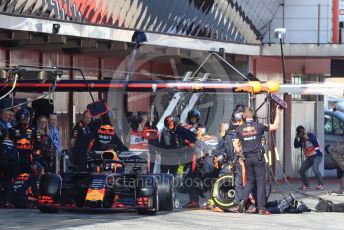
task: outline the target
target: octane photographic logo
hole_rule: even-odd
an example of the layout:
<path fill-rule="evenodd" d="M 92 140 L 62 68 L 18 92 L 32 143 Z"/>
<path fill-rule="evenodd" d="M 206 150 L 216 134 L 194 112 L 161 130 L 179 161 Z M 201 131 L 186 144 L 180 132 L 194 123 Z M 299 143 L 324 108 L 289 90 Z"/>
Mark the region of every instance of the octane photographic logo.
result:
<path fill-rule="evenodd" d="M 134 120 L 134 116 L 139 111 L 147 112 L 149 124 L 151 117 L 155 119 L 153 123 L 158 127 L 160 139 L 165 138 L 164 142 L 167 144 L 174 139 L 164 134 L 164 118 L 169 115 L 180 116 L 180 123 L 185 123 L 188 112 L 192 109 L 198 109 L 201 113 L 200 124 L 204 125 L 207 129 L 207 134 L 215 136 L 219 135 L 219 126 L 221 122 L 229 122 L 231 115 L 234 103 L 241 101 L 234 94 L 214 91 L 205 93 L 200 90 L 196 92 L 179 91 L 174 89 L 165 89 L 157 88 L 153 98 L 151 92 L 144 92 L 137 90 L 134 92 L 125 89 L 111 88 L 107 95 L 107 101 L 110 112 L 112 124 L 117 130 L 121 130 L 124 140 L 130 140 L 128 136 Z M 132 61 L 135 51 L 132 51 L 118 66 L 113 76 L 113 81 L 124 80 L 130 78 L 130 82 L 137 81 L 144 81 L 162 84 L 170 82 L 181 82 L 185 81 L 190 82 L 212 81 L 217 82 L 230 80 L 229 72 L 233 72 L 220 60 L 214 56 L 210 57 L 205 63 L 203 63 L 209 53 L 207 52 L 200 53 L 195 51 L 173 50 L 170 48 L 157 48 L 147 45 L 143 45 L 137 49 L 135 60 L 131 66 Z M 153 145 L 149 145 L 150 153 L 150 160 L 156 163 L 156 155 L 162 165 L 169 165 L 188 164 L 192 159 L 192 153 L 195 152 L 199 155 L 203 154 L 205 142 L 197 143 L 195 149 L 186 146 L 176 149 L 168 149 Z M 165 66 L 167 74 L 155 73 L 153 66 L 161 65 Z M 152 105 L 154 106 L 157 116 L 152 116 Z M 169 55 L 165 53 L 173 53 L 177 55 Z M 127 72 L 131 67 L 131 73 Z M 237 75 L 233 74 L 235 79 Z"/>
<path fill-rule="evenodd" d="M 114 173 L 110 173 L 112 174 L 108 174 L 105 180 L 105 186 L 108 188 L 112 188 L 119 189 L 128 190 L 135 188 L 140 188 L 155 187 L 159 180 L 159 184 L 168 184 L 171 182 L 171 178 L 166 176 L 163 174 L 157 174 L 153 177 L 149 176 L 140 176 L 136 177 L 128 176 L 128 177 Z M 199 187 L 203 186 L 210 187 L 214 184 L 217 178 L 206 178 L 202 179 L 198 178 L 185 178 L 183 184 L 184 188 L 195 187 Z M 177 180 L 173 180 L 174 187 L 178 187 L 180 182 Z"/>

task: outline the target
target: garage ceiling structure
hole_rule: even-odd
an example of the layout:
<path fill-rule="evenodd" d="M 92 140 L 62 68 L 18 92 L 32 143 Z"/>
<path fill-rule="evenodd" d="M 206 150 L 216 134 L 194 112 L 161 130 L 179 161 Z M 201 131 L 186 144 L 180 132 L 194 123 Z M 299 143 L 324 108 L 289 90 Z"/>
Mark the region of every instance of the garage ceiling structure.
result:
<path fill-rule="evenodd" d="M 140 29 L 151 32 L 157 33 L 170 34 L 219 40 L 229 42 L 253 44 L 260 44 L 261 40 L 266 32 L 269 24 L 272 20 L 282 0 L 262 0 L 258 1 L 246 0 L 173 0 L 169 1 L 155 0 L 9 0 L 0 2 L 0 14 L 20 15 L 30 17 L 46 18 L 79 22 L 80 23 L 102 25 L 135 30 Z"/>

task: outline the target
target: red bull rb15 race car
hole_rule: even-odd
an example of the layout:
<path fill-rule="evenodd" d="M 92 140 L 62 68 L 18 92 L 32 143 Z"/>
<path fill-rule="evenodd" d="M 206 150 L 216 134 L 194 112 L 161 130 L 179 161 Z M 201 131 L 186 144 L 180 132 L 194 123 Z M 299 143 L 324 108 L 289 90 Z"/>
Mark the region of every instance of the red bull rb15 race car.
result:
<path fill-rule="evenodd" d="M 123 210 L 135 210 L 140 214 L 154 214 L 160 211 L 171 211 L 174 207 L 175 199 L 174 176 L 169 174 L 141 174 L 137 172 L 146 172 L 140 167 L 144 167 L 148 164 L 145 156 L 146 152 L 137 153 L 129 152 L 123 152 L 118 155 L 112 151 L 104 151 L 97 160 L 97 158 L 88 161 L 90 172 L 82 172 L 64 173 L 60 175 L 50 174 L 45 174 L 40 177 L 39 196 L 39 209 L 43 212 L 56 212 L 61 209 L 68 210 Z M 130 167 L 134 163 L 134 167 Z"/>

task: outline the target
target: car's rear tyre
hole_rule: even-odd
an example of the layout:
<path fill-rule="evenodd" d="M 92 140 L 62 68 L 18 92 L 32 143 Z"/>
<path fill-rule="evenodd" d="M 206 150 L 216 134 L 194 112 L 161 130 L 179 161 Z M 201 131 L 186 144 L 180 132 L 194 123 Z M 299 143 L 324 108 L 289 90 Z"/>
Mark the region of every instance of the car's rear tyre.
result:
<path fill-rule="evenodd" d="M 216 180 L 213 186 L 212 191 L 212 197 L 214 201 L 215 204 L 222 209 L 227 209 L 233 207 L 235 204 L 235 186 L 234 175 L 231 174 L 222 176 Z"/>
<path fill-rule="evenodd" d="M 154 194 L 148 199 L 152 199 L 151 201 L 153 205 L 153 207 L 148 209 L 149 208 L 141 208 L 137 209 L 137 213 L 141 215 L 154 215 L 158 212 L 159 206 L 158 190 L 156 187 L 156 190 Z"/>
<path fill-rule="evenodd" d="M 153 215 L 157 213 L 159 209 L 159 202 L 158 185 L 157 178 L 153 176 L 147 175 L 142 175 L 138 177 L 137 184 L 138 192 L 137 197 L 142 198 L 147 198 L 149 199 L 147 207 L 140 207 L 137 209 L 137 213 L 141 215 Z"/>
<path fill-rule="evenodd" d="M 40 177 L 39 186 L 39 195 L 40 203 L 38 207 L 39 211 L 51 213 L 58 212 L 59 208 L 58 209 L 58 204 L 60 200 L 61 196 L 62 179 L 59 175 L 51 174 L 45 174 Z"/>
<path fill-rule="evenodd" d="M 170 174 L 157 174 L 153 175 L 157 178 L 158 184 L 158 188 L 159 206 L 159 210 L 162 211 L 172 211 L 175 205 L 176 191 L 175 193 L 174 182 L 174 176 Z"/>

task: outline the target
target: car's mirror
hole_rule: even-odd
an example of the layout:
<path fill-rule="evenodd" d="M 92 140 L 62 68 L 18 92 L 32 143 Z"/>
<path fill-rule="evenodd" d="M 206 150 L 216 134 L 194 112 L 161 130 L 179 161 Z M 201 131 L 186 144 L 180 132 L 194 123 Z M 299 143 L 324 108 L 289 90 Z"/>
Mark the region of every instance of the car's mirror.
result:
<path fill-rule="evenodd" d="M 143 136 L 145 139 L 150 140 L 155 140 L 159 138 L 159 135 L 157 130 L 153 129 L 148 129 L 144 131 Z"/>
<path fill-rule="evenodd" d="M 91 103 L 87 105 L 87 109 L 90 113 L 92 117 L 102 116 L 108 112 L 108 108 L 105 102 L 103 101 L 97 101 L 92 103 Z"/>

